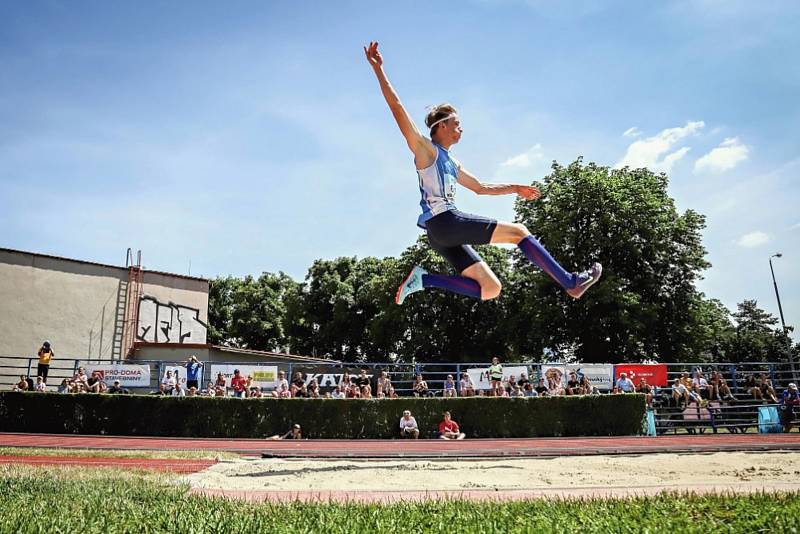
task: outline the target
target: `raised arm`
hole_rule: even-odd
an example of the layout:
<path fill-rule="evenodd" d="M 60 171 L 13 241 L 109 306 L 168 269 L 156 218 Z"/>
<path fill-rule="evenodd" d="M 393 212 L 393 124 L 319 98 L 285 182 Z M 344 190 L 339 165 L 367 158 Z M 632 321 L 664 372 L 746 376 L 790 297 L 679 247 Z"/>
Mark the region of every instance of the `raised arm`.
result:
<path fill-rule="evenodd" d="M 465 187 L 480 195 L 495 195 L 516 194 L 528 200 L 534 200 L 540 197 L 540 192 L 536 187 L 516 184 L 503 184 L 483 183 L 478 178 L 459 166 L 458 175 L 458 182 Z"/>
<path fill-rule="evenodd" d="M 430 166 L 436 158 L 436 152 L 431 141 L 426 138 L 419 130 L 402 104 L 399 97 L 390 83 L 383 69 L 383 59 L 378 50 L 378 42 L 370 42 L 369 46 L 364 48 L 365 54 L 378 80 L 383 95 L 410 149 L 415 154 L 415 161 L 418 168 L 424 168 Z"/>

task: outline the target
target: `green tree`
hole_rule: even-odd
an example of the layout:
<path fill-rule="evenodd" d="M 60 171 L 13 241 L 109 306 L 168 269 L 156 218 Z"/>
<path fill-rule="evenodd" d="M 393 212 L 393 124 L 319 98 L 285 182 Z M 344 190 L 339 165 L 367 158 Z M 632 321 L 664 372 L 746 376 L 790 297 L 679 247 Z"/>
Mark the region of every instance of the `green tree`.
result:
<path fill-rule="evenodd" d="M 778 326 L 778 319 L 767 312 L 759 308 L 756 300 L 746 300 L 737 305 L 737 310 L 732 316 L 736 324 L 733 335 L 726 339 L 724 345 L 726 360 L 733 362 L 748 362 L 761 361 L 784 362 L 788 361 L 788 352 L 791 347 L 791 341 Z"/>
<path fill-rule="evenodd" d="M 705 268 L 709 267 L 701 240 L 701 232 L 705 225 L 704 217 L 691 209 L 679 214 L 667 191 L 668 177 L 645 169 L 611 169 L 593 164 L 586 165 L 579 159 L 564 168 L 554 162 L 551 174 L 538 184 L 543 194 L 539 202 L 517 202 L 518 220 L 527 226 L 568 270 L 584 269 L 594 260 L 604 264 L 603 279 L 579 301 L 572 300 L 541 272 L 529 269 L 520 273 L 517 320 L 533 326 L 533 332 L 515 342 L 519 351 L 536 354 L 545 346 L 555 350 L 556 354 L 572 353 L 584 362 L 615 362 L 653 358 L 669 361 L 685 359 L 695 353 L 693 333 L 702 300 L 694 285 Z M 512 329 L 518 334 L 525 329 L 517 323 Z M 518 269 L 524 260 L 517 259 Z"/>

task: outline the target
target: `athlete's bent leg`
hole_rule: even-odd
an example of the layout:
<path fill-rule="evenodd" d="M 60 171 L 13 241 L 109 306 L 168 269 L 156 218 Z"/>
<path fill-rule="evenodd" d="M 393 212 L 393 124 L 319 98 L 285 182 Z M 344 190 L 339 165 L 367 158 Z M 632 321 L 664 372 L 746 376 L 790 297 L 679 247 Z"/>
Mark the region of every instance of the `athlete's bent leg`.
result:
<path fill-rule="evenodd" d="M 480 296 L 481 300 L 489 300 L 498 297 L 502 290 L 502 286 L 498 278 L 485 261 L 481 261 L 468 267 L 461 272 L 462 277 L 470 279 L 476 282 L 480 288 Z"/>
<path fill-rule="evenodd" d="M 507 243 L 516 244 L 530 261 L 540 268 L 553 279 L 574 298 L 580 298 L 586 290 L 598 280 L 602 272 L 602 266 L 596 262 L 590 269 L 581 273 L 569 273 L 555 260 L 536 238 L 532 236 L 524 225 L 517 223 L 498 222 L 492 236 L 491 243 Z"/>

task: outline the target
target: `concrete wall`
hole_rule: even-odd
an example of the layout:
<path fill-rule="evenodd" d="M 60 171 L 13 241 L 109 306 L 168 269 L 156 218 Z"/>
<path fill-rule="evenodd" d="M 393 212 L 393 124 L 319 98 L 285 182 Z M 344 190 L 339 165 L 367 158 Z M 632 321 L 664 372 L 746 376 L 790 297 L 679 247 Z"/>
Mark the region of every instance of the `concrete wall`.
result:
<path fill-rule="evenodd" d="M 128 268 L 98 264 L 0 248 L 0 356 L 35 356 L 43 340 L 50 340 L 57 358 L 105 360 L 119 357 L 119 345 L 114 346 L 114 339 L 120 340 L 124 315 Z M 137 336 L 147 337 L 146 327 L 173 342 L 205 343 L 208 314 L 208 296 L 209 284 L 207 280 L 147 271 L 143 279 L 143 297 L 141 306 L 148 309 L 139 325 Z"/>

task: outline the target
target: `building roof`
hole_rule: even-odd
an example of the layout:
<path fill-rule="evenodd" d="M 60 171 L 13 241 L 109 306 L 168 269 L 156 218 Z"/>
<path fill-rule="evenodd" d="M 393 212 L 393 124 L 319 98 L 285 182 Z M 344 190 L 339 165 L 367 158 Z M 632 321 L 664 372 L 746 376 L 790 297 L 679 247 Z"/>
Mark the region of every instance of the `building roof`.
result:
<path fill-rule="evenodd" d="M 171 343 L 135 342 L 134 349 L 143 348 L 198 349 L 203 349 L 208 350 L 212 349 L 235 354 L 243 354 L 255 356 L 262 356 L 266 360 L 277 357 L 284 359 L 291 359 L 299 362 L 318 363 L 342 363 L 338 360 L 334 360 L 323 358 L 268 351 L 262 351 L 258 350 L 209 344 L 203 344 L 181 343 L 183 344 Z"/>
<path fill-rule="evenodd" d="M 0 252 L 8 252 L 64 261 L 110 268 L 126 270 L 127 271 L 126 267 L 101 263 L 58 256 L 39 253 L 19 250 L 8 248 L 0 247 Z M 143 268 L 142 270 L 146 273 L 151 273 L 180 278 L 194 280 L 209 282 L 209 279 L 205 278 L 161 271 L 150 270 Z"/>

